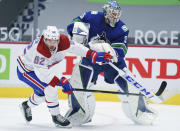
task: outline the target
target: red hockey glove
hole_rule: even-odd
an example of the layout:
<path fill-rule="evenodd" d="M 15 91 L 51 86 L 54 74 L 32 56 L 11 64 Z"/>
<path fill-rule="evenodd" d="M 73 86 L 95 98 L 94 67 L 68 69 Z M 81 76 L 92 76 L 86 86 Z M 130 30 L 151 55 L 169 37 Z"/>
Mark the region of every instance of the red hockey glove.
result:
<path fill-rule="evenodd" d="M 105 62 L 106 63 L 111 62 L 109 61 L 113 58 L 112 57 L 109 53 L 103 52 L 98 52 L 90 50 L 89 50 L 86 55 L 86 59 L 87 57 L 90 61 L 91 59 L 91 61 L 94 65 L 96 62 Z"/>
<path fill-rule="evenodd" d="M 63 90 L 62 91 L 67 94 L 71 94 L 74 89 L 74 87 L 73 89 L 67 78 L 63 77 L 60 79 L 60 81 L 58 85 L 61 86 L 62 86 Z"/>

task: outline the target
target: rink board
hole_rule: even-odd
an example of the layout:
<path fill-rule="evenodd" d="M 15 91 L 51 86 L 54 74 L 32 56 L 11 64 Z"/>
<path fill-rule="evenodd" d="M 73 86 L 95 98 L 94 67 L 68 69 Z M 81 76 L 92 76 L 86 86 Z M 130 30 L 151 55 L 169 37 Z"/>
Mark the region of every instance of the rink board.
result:
<path fill-rule="evenodd" d="M 0 97 L 7 98 L 29 98 L 29 97 L 33 92 L 34 91 L 30 88 L 16 88 L 4 87 L 0 87 Z M 118 97 L 117 95 L 113 94 L 106 94 L 98 93 L 94 93 L 95 97 L 96 100 L 99 101 L 106 101 L 121 102 L 121 101 Z M 160 104 L 176 105 L 180 105 L 180 94 L 176 95 L 167 100 Z M 58 97 L 60 100 L 63 99 L 67 99 L 67 94 L 63 93 L 61 89 L 58 89 Z"/>
<path fill-rule="evenodd" d="M 130 46 L 127 53 L 126 58 L 127 67 L 131 70 L 141 84 L 148 89 L 154 92 L 158 90 L 160 84 L 163 80 L 167 81 L 168 85 L 166 90 L 169 91 L 176 89 L 178 95 L 174 96 L 169 100 L 164 103 L 169 104 L 173 104 L 180 105 L 180 59 L 180 47 L 164 47 L 158 46 L 154 47 L 148 46 L 150 47 L 142 46 Z M 17 64 L 16 60 L 17 56 L 22 54 L 24 47 L 27 46 L 27 43 L 0 43 L 0 97 L 7 97 L 14 98 L 29 97 L 32 91 L 29 87 L 22 82 L 18 80 L 16 73 Z M 68 78 L 70 78 L 72 73 L 73 67 L 80 59 L 80 58 L 69 53 L 68 55 L 63 61 L 52 68 L 53 73 L 59 77 L 63 75 Z M 104 90 L 117 90 L 118 87 L 114 85 L 110 85 L 110 86 L 105 83 L 103 79 L 104 79 L 102 75 L 100 75 L 96 87 L 92 87 L 95 89 Z M 105 94 L 95 93 L 96 100 L 105 101 L 120 101 L 116 95 Z M 59 97 L 63 99 L 67 98 L 66 94 L 60 93 Z"/>

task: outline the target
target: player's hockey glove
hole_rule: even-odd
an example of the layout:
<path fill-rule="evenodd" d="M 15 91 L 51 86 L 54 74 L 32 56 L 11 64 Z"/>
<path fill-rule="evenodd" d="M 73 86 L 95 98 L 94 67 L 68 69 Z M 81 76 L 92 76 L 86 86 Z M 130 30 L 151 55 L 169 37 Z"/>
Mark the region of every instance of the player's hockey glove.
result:
<path fill-rule="evenodd" d="M 67 94 L 71 94 L 74 89 L 69 82 L 67 78 L 63 77 L 60 79 L 60 80 L 59 84 L 57 85 L 62 86 L 63 90 L 62 91 Z"/>
<path fill-rule="evenodd" d="M 110 62 L 111 58 L 112 60 L 112 57 L 109 53 L 105 52 L 98 52 L 90 50 L 89 50 L 86 55 L 86 59 L 87 57 L 90 61 L 91 59 L 91 61 L 94 65 L 96 62 L 103 62 L 107 63 Z"/>

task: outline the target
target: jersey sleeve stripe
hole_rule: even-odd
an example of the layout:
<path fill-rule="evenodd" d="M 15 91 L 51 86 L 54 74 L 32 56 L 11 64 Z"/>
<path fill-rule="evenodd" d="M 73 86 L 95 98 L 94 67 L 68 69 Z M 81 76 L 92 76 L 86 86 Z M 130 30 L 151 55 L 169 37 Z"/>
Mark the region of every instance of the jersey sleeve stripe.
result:
<path fill-rule="evenodd" d="M 114 48 L 122 48 L 124 52 L 125 55 L 127 53 L 127 49 L 124 43 L 114 43 L 110 45 Z"/>
<path fill-rule="evenodd" d="M 70 23 L 78 22 L 81 22 L 81 20 L 77 18 L 75 19 Z"/>
<path fill-rule="evenodd" d="M 31 72 L 32 71 L 27 68 L 25 66 L 20 57 L 18 57 L 17 60 L 22 69 L 27 72 Z"/>

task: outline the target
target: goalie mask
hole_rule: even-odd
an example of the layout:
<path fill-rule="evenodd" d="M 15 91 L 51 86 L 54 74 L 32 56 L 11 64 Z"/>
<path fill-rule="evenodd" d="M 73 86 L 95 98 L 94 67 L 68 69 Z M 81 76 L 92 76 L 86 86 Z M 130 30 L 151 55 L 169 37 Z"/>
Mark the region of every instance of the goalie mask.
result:
<path fill-rule="evenodd" d="M 104 15 L 108 22 L 111 27 L 115 27 L 116 23 L 119 21 L 121 14 L 121 9 L 119 4 L 115 1 L 110 0 L 110 1 L 106 3 L 103 7 L 103 11 Z"/>
<path fill-rule="evenodd" d="M 88 23 L 79 22 L 75 22 L 74 25 L 72 33 L 73 33 L 73 37 L 72 40 L 76 42 L 81 44 L 86 45 L 88 41 L 89 30 L 90 26 Z"/>

